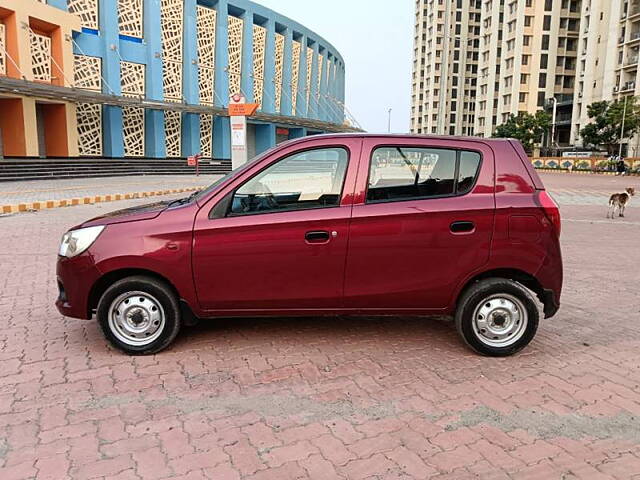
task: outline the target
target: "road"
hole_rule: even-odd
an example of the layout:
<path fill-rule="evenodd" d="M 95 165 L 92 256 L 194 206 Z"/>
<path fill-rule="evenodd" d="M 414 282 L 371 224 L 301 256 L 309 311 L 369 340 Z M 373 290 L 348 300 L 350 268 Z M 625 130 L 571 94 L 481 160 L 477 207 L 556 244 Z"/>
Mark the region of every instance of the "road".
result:
<path fill-rule="evenodd" d="M 561 204 L 566 282 L 561 310 L 554 319 L 543 321 L 535 341 L 516 357 L 500 359 L 481 358 L 464 348 L 450 322 L 443 319 L 379 318 L 217 320 L 184 330 L 173 348 L 156 356 L 129 358 L 108 347 L 95 322 L 63 318 L 56 310 L 55 256 L 59 238 L 67 227 L 108 210 L 136 204 L 142 200 L 82 206 L 0 217 L 0 366 L 0 476 L 3 480 L 36 478 L 191 479 L 405 478 L 470 479 L 629 479 L 640 472 L 640 248 L 640 197 L 630 204 L 625 219 L 605 220 L 607 194 L 640 184 L 638 178 L 548 174 L 543 179 Z"/>

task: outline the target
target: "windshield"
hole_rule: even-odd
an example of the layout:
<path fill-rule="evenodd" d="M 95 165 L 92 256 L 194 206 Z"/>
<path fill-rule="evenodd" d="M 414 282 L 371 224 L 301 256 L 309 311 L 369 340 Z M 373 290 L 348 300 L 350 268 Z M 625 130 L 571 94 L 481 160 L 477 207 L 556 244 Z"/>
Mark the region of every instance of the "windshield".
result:
<path fill-rule="evenodd" d="M 210 185 L 193 196 L 194 201 L 199 201 L 207 196 L 229 180 L 249 168 L 255 163 L 270 154 L 276 147 L 269 148 L 270 149 L 255 157 L 243 165 L 228 173 Z"/>

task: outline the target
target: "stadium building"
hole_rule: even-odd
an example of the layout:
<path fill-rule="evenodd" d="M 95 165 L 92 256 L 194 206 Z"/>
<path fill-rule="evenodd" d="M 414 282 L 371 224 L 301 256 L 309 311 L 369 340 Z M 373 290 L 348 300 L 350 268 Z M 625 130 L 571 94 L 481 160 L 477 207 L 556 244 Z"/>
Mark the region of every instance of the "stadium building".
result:
<path fill-rule="evenodd" d="M 61 157 L 154 158 L 183 157 L 200 153 L 206 158 L 227 159 L 231 157 L 230 123 L 227 111 L 230 95 L 242 92 L 249 103 L 261 104 L 256 114 L 249 118 L 247 143 L 250 157 L 286 139 L 321 133 L 354 130 L 344 116 L 345 66 L 340 54 L 330 43 L 303 26 L 271 10 L 247 0 L 0 0 L 0 157 Z"/>

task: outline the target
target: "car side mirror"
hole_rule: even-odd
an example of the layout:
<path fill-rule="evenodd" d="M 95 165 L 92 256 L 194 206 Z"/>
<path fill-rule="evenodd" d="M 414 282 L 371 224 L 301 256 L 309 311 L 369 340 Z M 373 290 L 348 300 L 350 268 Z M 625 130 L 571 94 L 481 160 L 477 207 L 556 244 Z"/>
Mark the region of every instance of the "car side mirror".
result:
<path fill-rule="evenodd" d="M 235 192 L 232 191 L 228 194 L 213 207 L 209 214 L 209 219 L 216 219 L 225 218 L 229 212 L 232 200 Z"/>

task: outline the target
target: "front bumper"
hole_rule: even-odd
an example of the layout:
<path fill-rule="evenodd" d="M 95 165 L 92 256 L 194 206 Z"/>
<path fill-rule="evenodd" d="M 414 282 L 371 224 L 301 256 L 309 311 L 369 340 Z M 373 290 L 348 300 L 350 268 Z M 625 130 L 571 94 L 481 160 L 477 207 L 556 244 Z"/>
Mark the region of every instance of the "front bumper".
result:
<path fill-rule="evenodd" d="M 92 257 L 88 252 L 87 252 L 72 258 L 58 257 L 56 271 L 59 294 L 55 304 L 59 312 L 64 316 L 82 319 L 91 319 L 92 313 L 89 304 L 89 300 L 92 287 L 100 277 L 100 273 L 95 264 Z"/>

